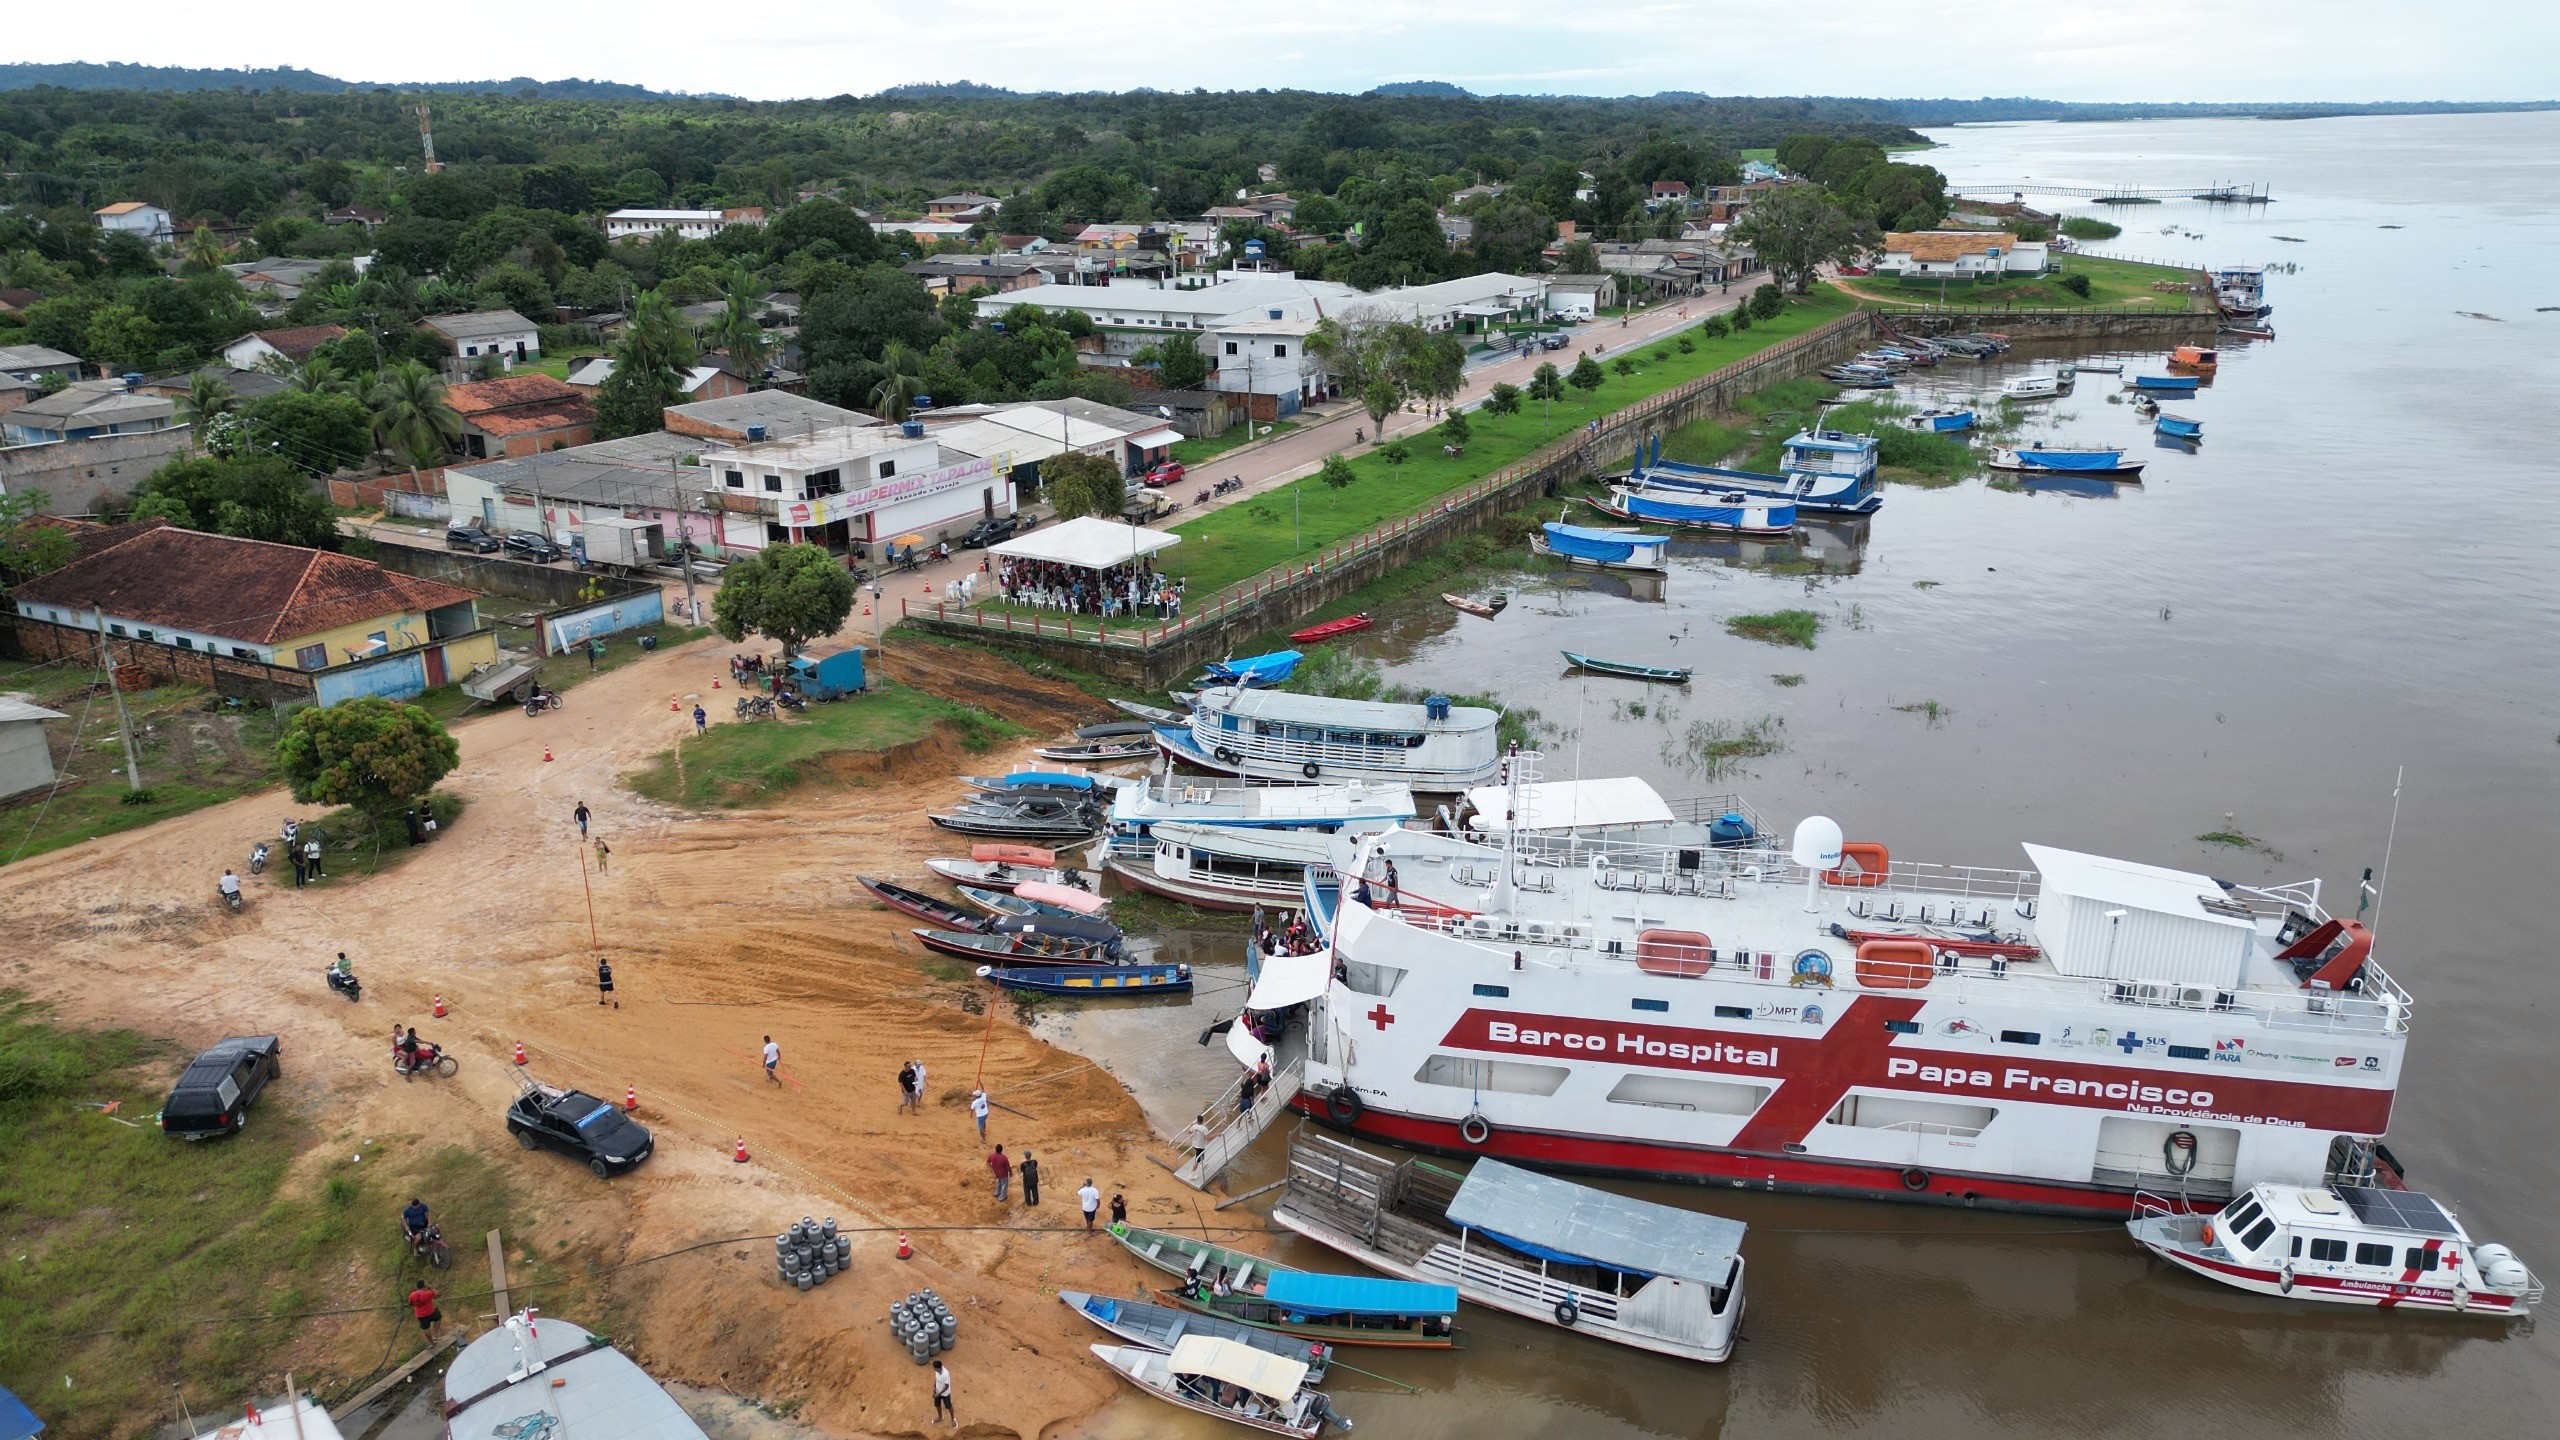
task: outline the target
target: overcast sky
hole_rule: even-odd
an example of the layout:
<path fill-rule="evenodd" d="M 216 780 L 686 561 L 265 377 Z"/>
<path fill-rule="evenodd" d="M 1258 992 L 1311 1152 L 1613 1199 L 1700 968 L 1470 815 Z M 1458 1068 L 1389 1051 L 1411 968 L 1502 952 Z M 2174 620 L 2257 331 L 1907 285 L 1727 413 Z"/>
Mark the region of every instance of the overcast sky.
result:
<path fill-rule="evenodd" d="M 862 93 L 905 82 L 965 79 L 1026 90 L 1303 88 L 1354 93 L 1392 80 L 1443 79 L 1482 93 L 1648 94 L 1665 89 L 1759 95 L 2024 96 L 2074 100 L 2479 100 L 2560 98 L 2560 0 L 2101 0 L 1902 0 L 1899 4 L 1611 0 L 1301 0 L 1206 6 L 1107 0 L 981 0 L 955 5 L 852 0 L 771 0 L 735 6 L 676 0 L 565 3 L 561 0 L 447 0 L 425 7 L 272 0 L 253 9 L 149 0 L 105 11 L 28 0 L 0 26 L 0 59 L 235 67 L 297 65 L 347 79 L 382 82 L 583 77 L 767 99 Z"/>

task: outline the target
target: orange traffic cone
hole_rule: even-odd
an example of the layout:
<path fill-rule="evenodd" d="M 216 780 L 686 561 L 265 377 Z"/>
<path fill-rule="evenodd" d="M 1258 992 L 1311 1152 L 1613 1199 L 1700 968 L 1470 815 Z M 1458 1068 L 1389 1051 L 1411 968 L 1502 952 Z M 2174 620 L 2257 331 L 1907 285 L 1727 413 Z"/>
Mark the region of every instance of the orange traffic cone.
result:
<path fill-rule="evenodd" d="M 554 757 L 550 746 L 546 745 L 543 758 L 546 763 L 552 762 Z"/>
<path fill-rule="evenodd" d="M 862 607 L 862 615 L 867 617 L 871 615 L 872 611 L 870 606 L 866 605 Z"/>
<path fill-rule="evenodd" d="M 627 1112 L 637 1110 L 636 1086 L 627 1086 L 624 1107 Z"/>
<path fill-rule="evenodd" d="M 433 998 L 432 1013 L 436 1018 L 444 1018 L 447 1014 L 446 1005 L 439 993 Z"/>
<path fill-rule="evenodd" d="M 896 1255 L 901 1260 L 911 1259 L 913 1253 L 906 1233 L 901 1231 L 898 1236 Z"/>
<path fill-rule="evenodd" d="M 741 1137 L 737 1140 L 733 1159 L 735 1163 L 748 1163 L 749 1155 L 745 1140 Z"/>
<path fill-rule="evenodd" d="M 713 686 L 714 689 L 723 688 L 721 683 L 716 677 Z"/>
<path fill-rule="evenodd" d="M 517 1041 L 514 1047 L 513 1063 L 520 1067 L 527 1064 L 526 1053 L 522 1041 Z"/>
<path fill-rule="evenodd" d="M 671 712 L 680 712 L 680 704 L 677 697 L 671 696 L 670 707 Z"/>

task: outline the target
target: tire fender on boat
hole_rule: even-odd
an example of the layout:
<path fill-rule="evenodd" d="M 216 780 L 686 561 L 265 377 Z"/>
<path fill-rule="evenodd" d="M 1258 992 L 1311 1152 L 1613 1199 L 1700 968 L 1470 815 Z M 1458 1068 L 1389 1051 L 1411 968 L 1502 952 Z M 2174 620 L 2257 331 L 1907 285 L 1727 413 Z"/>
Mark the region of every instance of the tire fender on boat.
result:
<path fill-rule="evenodd" d="M 1901 1185 L 1908 1191 L 1916 1193 L 1928 1188 L 1931 1178 L 1927 1171 L 1915 1166 L 1903 1170 L 1900 1175 Z"/>
<path fill-rule="evenodd" d="M 2290 1263 L 2286 1263 L 2279 1268 L 2279 1288 L 2282 1293 L 2289 1295 L 2294 1287 L 2294 1271 Z"/>
<path fill-rule="evenodd" d="M 1301 770 L 1304 777 L 1311 780 L 1317 778 L 1321 773 L 1321 767 L 1317 762 L 1309 761 L 1302 764 Z"/>
<path fill-rule="evenodd" d="M 1479 1113 L 1471 1113 L 1461 1121 L 1458 1128 L 1461 1138 L 1471 1145 L 1482 1146 L 1488 1141 L 1492 1133 L 1491 1124 Z"/>
<path fill-rule="evenodd" d="M 1578 1322 L 1580 1312 L 1578 1306 L 1574 1300 L 1569 1297 L 1558 1302 L 1553 1311 L 1556 1322 L 1561 1326 L 1568 1327 L 1575 1326 Z"/>
<path fill-rule="evenodd" d="M 1327 1113 L 1336 1123 L 1346 1125 L 1354 1123 L 1363 1112 L 1364 1106 L 1358 1093 L 1346 1085 L 1339 1085 L 1329 1092 L 1326 1102 Z"/>

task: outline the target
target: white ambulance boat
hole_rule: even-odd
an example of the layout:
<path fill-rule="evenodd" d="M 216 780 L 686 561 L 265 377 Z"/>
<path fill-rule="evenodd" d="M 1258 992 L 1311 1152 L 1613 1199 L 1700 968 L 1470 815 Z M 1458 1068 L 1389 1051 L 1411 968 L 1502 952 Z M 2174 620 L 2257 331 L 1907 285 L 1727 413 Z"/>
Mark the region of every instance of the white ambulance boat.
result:
<path fill-rule="evenodd" d="M 2427 1194 L 2379 1185 L 2306 1188 L 2262 1183 L 2211 1216 L 2188 1213 L 2166 1197 L 2140 1196 L 2129 1229 L 2137 1243 L 2175 1265 L 2244 1290 L 2302 1300 L 2504 1317 L 2524 1313 L 2542 1298 L 2543 1286 L 2503 1244 L 2473 1242 L 2448 1209 Z"/>

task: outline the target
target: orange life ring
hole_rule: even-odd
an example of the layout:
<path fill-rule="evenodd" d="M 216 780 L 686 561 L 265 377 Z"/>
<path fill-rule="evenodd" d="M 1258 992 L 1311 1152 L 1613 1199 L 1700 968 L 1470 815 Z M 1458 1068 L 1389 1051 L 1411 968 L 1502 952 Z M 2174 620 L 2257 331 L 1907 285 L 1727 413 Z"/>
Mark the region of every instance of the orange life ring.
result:
<path fill-rule="evenodd" d="M 1885 845 L 1872 842 L 1846 842 L 1841 846 L 1844 869 L 1824 872 L 1824 883 L 1837 887 L 1866 888 L 1880 886 L 1885 882 L 1889 869 L 1889 852 Z M 1856 862 L 1856 870 L 1853 874 L 1844 867 L 1851 861 Z"/>

